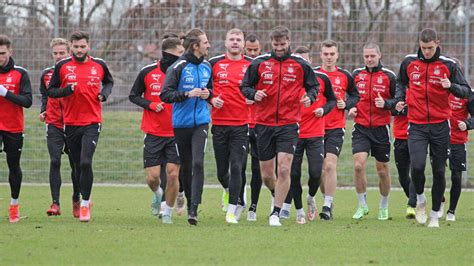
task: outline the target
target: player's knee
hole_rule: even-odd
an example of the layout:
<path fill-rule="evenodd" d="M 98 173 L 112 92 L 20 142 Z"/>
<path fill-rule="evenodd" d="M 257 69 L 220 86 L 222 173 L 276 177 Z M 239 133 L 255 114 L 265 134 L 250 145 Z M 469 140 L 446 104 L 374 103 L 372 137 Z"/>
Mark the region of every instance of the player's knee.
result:
<path fill-rule="evenodd" d="M 356 174 L 360 174 L 364 172 L 365 170 L 365 164 L 360 162 L 361 161 L 355 161 L 354 164 L 354 171 Z"/>
<path fill-rule="evenodd" d="M 53 168 L 60 168 L 61 160 L 58 158 L 51 158 L 50 163 L 50 167 Z"/>

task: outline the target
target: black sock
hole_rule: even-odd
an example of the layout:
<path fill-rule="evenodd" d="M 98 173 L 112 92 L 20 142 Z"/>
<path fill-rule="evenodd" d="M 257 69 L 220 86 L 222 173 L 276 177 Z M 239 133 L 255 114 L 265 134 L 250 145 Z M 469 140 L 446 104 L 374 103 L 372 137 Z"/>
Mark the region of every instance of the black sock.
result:
<path fill-rule="evenodd" d="M 249 211 L 251 211 L 256 212 L 257 204 L 253 203 L 250 205 Z"/>
<path fill-rule="evenodd" d="M 281 208 L 274 206 L 273 210 L 271 214 L 272 215 L 277 215 L 275 216 L 279 217 L 279 215 Z"/>

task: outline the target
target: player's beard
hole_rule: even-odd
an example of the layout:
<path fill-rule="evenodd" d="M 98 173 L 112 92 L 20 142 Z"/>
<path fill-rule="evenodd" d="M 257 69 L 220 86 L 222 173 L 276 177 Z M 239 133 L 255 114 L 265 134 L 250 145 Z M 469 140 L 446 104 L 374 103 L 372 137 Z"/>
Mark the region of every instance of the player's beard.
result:
<path fill-rule="evenodd" d="M 86 59 L 88 54 L 86 53 L 82 56 L 80 56 L 80 57 L 73 53 L 72 54 L 73 56 L 76 61 L 80 62 L 84 62 Z"/>

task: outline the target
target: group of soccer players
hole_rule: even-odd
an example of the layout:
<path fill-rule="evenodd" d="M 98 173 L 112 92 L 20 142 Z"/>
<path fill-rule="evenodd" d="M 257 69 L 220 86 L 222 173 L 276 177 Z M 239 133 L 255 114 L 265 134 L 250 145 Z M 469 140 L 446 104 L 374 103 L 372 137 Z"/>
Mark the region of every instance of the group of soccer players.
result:
<path fill-rule="evenodd" d="M 316 219 L 333 220 L 333 204 L 337 183 L 337 162 L 344 142 L 346 115 L 354 119 L 352 135 L 352 150 L 354 166 L 354 181 L 359 203 L 353 219 L 363 219 L 369 212 L 366 197 L 367 178 L 366 166 L 369 155 L 375 158 L 381 196 L 378 215 L 379 220 L 389 220 L 388 204 L 391 182 L 389 167 L 390 153 L 390 124 L 393 116 L 394 152 L 400 183 L 408 199 L 407 218 L 415 218 L 421 225 L 427 222 L 424 172 L 428 146 L 433 170 L 432 206 L 428 227 L 439 227 L 439 218 L 444 214 L 445 164 L 449 156 L 452 182 L 447 220 L 452 221 L 461 190 L 461 173 L 466 170 L 466 152 L 467 130 L 474 127 L 474 96 L 456 60 L 440 54 L 439 39 L 434 29 L 425 29 L 419 33 L 419 53 L 406 56 L 397 75 L 382 65 L 380 46 L 368 42 L 363 48 L 364 65 L 351 73 L 337 66 L 338 44 L 331 40 L 322 41 L 320 49 L 321 66 L 313 67 L 309 48 L 304 46 L 290 50 L 291 34 L 288 28 L 279 25 L 270 32 L 271 52 L 261 54 L 260 40 L 254 34 L 246 35 L 239 29 L 228 30 L 225 40 L 225 53 L 206 60 L 210 44 L 204 31 L 194 28 L 182 36 L 167 34 L 161 42 L 162 55 L 160 60 L 141 69 L 130 91 L 129 100 L 144 109 L 141 128 L 145 132 L 143 158 L 147 184 L 152 192 L 152 214 L 160 217 L 165 224 L 172 224 L 173 208 L 181 216 L 184 212 L 184 194 L 187 200 L 188 224 L 197 225 L 204 184 L 204 159 L 210 122 L 218 179 L 223 188 L 222 205 L 227 223 L 238 224 L 246 207 L 246 179 L 247 155 L 251 154 L 251 199 L 247 216 L 248 221 L 257 221 L 257 206 L 262 183 L 271 191 L 272 206 L 269 218 L 269 226 L 281 226 L 280 219 L 289 218 L 293 200 L 296 208 L 296 223 L 303 224 Z M 50 180 L 52 204 L 47 211 L 47 215 L 60 215 L 59 192 L 61 184 L 60 163 L 63 150 L 69 155 L 73 188 L 73 216 L 84 222 L 91 220 L 92 159 L 101 129 L 101 103 L 110 95 L 113 84 L 112 76 L 103 60 L 89 56 L 89 34 L 80 31 L 72 33 L 69 44 L 65 39 L 55 39 L 50 43 L 56 66 L 44 70 L 41 80 L 42 102 L 40 120 L 47 124 L 47 140 L 50 157 Z M 0 107 L 8 109 L 9 115 L 18 119 L 6 121 L 4 112 L 0 112 L 0 132 L 10 172 L 9 179 L 11 187 L 10 222 L 19 221 L 18 199 L 21 182 L 20 158 L 22 143 L 23 121 L 22 107 L 31 107 L 31 88 L 26 70 L 12 65 L 10 42 L 6 36 L 0 37 Z M 308 178 L 307 212 L 303 210 L 301 170 L 305 150 L 308 162 Z M 319 187 L 325 200 L 319 216 L 314 198 Z"/>

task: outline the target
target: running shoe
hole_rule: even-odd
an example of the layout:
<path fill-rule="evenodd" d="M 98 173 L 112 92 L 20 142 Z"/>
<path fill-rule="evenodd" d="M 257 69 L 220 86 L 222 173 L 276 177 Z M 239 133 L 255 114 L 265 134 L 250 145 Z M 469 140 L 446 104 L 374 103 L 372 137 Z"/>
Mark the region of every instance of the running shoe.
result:
<path fill-rule="evenodd" d="M 273 227 L 277 227 L 282 226 L 282 223 L 281 225 L 280 220 L 278 216 L 276 215 L 271 215 L 269 218 L 269 225 Z"/>
<path fill-rule="evenodd" d="M 19 204 L 15 204 L 15 205 L 10 204 L 9 207 L 9 222 L 11 223 L 15 223 L 19 221 L 20 219 L 19 208 Z"/>
<path fill-rule="evenodd" d="M 308 210 L 307 214 L 308 218 L 309 221 L 313 221 L 317 215 L 317 209 L 314 197 L 308 196 L 307 199 Z"/>
<path fill-rule="evenodd" d="M 378 220 L 387 220 L 389 219 L 389 215 L 388 208 L 379 208 Z"/>
<path fill-rule="evenodd" d="M 356 212 L 353 216 L 352 218 L 355 219 L 359 220 L 363 218 L 364 216 L 368 215 L 369 211 L 368 207 L 359 206 Z"/>
<path fill-rule="evenodd" d="M 421 203 L 417 204 L 416 209 L 416 213 L 415 217 L 417 222 L 420 224 L 425 224 L 427 220 L 426 209 L 426 201 L 425 203 Z"/>
<path fill-rule="evenodd" d="M 60 208 L 60 206 L 58 204 L 54 203 L 52 203 L 50 207 L 47 211 L 48 212 L 46 212 L 48 216 L 56 216 L 61 215 Z"/>
<path fill-rule="evenodd" d="M 323 206 L 322 208 L 322 212 L 320 213 L 319 214 L 321 220 L 332 220 L 333 217 L 332 214 L 331 208 L 327 206 Z"/>

